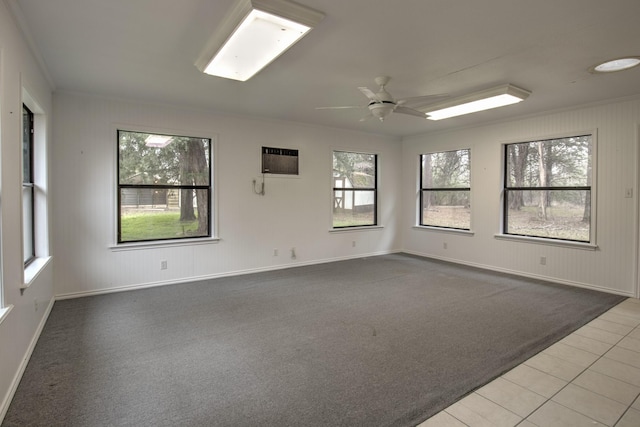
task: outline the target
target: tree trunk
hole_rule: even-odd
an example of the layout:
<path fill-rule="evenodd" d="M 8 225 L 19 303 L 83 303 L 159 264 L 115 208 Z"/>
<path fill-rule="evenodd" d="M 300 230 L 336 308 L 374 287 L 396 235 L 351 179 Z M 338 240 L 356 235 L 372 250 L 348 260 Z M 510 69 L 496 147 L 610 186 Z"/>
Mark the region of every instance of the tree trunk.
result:
<path fill-rule="evenodd" d="M 554 161 L 553 152 L 553 144 L 546 144 L 545 147 L 545 154 L 546 152 L 545 161 L 545 170 L 546 184 L 548 187 L 551 183 L 553 178 L 552 174 L 553 172 L 553 165 Z M 546 206 L 547 208 L 551 207 L 551 192 L 547 190 L 545 193 Z"/>
<path fill-rule="evenodd" d="M 526 165 L 529 153 L 529 147 L 526 143 L 520 145 L 513 145 L 509 151 L 509 160 L 511 164 L 511 169 L 513 174 L 514 184 L 515 187 L 524 187 Z M 519 211 L 524 205 L 523 195 L 522 191 L 511 191 L 509 198 L 509 209 Z"/>
<path fill-rule="evenodd" d="M 180 189 L 180 221 L 192 221 L 196 219 L 196 218 L 193 206 L 193 189 Z"/>
<path fill-rule="evenodd" d="M 180 189 L 180 221 L 194 221 L 196 218 L 193 206 L 193 189 Z M 188 144 L 180 149 L 180 182 L 183 184 L 192 184 L 191 174 L 191 165 L 189 159 L 189 142 Z"/>
<path fill-rule="evenodd" d="M 586 194 L 582 221 L 586 223 L 590 223 L 591 217 L 591 191 L 588 191 Z M 592 181 L 591 177 L 592 173 L 592 160 L 591 145 L 589 142 L 588 146 L 588 150 L 587 155 L 588 153 L 587 174 L 587 180 L 586 185 L 591 186 Z"/>
<path fill-rule="evenodd" d="M 187 155 L 189 167 L 191 174 L 192 183 L 196 185 L 208 185 L 210 177 L 207 174 L 208 169 L 203 141 L 200 139 L 189 139 L 187 146 Z M 209 229 L 209 198 L 206 190 L 196 190 L 196 200 L 198 216 L 198 235 L 202 235 L 208 233 Z"/>
<path fill-rule="evenodd" d="M 544 152 L 544 142 L 540 141 L 538 144 L 538 150 L 539 160 L 538 158 L 539 166 L 539 171 L 540 187 L 547 187 L 547 170 L 545 165 Z M 545 220 L 547 220 L 548 194 L 546 190 L 542 190 L 540 197 L 541 197 L 539 206 L 541 210 L 541 217 Z"/>
<path fill-rule="evenodd" d="M 431 154 L 427 154 L 422 156 L 423 165 L 422 169 L 423 173 L 422 180 L 422 188 L 431 188 L 433 184 L 432 179 L 432 163 Z M 422 192 L 422 217 L 424 222 L 425 215 L 432 203 L 433 192 L 427 192 L 425 198 L 425 194 L 426 193 Z"/>

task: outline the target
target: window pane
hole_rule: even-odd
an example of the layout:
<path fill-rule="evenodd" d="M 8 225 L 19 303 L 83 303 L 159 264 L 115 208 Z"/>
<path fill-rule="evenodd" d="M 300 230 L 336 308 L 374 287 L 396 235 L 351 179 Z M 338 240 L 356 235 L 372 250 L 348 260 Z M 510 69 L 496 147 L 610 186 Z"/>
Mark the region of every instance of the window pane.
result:
<path fill-rule="evenodd" d="M 140 185 L 209 185 L 210 177 L 210 139 L 153 134 L 125 131 L 119 131 L 119 184 Z"/>
<path fill-rule="evenodd" d="M 22 198 L 23 240 L 23 261 L 26 263 L 35 256 L 35 249 L 33 245 L 34 241 L 33 226 L 33 190 L 34 190 L 32 186 L 24 186 L 22 189 Z"/>
<path fill-rule="evenodd" d="M 33 120 L 33 114 L 27 108 L 23 106 L 23 135 L 22 142 L 23 152 L 22 156 L 23 168 L 23 183 L 32 183 L 32 148 L 33 150 L 32 142 Z"/>
<path fill-rule="evenodd" d="M 439 188 L 466 188 L 470 187 L 470 149 L 426 154 L 421 156 L 422 182 L 422 189 Z"/>
<path fill-rule="evenodd" d="M 22 219 L 23 260 L 26 266 L 35 257 L 35 240 L 34 207 L 33 164 L 33 146 L 34 118 L 33 114 L 27 107 L 23 105 L 23 124 L 22 147 L 23 186 L 22 189 Z"/>
<path fill-rule="evenodd" d="M 506 233 L 511 234 L 590 242 L 591 194 L 589 190 L 557 190 L 551 191 L 529 190 L 506 190 L 505 196 L 508 209 L 505 223 Z"/>
<path fill-rule="evenodd" d="M 514 144 L 507 145 L 507 187 L 515 187 L 590 186 L 591 150 L 592 139 L 591 135 L 580 136 Z"/>
<path fill-rule="evenodd" d="M 334 178 L 339 179 L 339 182 L 334 181 L 334 187 L 359 188 L 376 188 L 376 154 L 370 154 L 334 151 L 333 162 Z"/>
<path fill-rule="evenodd" d="M 342 227 L 371 225 L 376 225 L 375 191 L 335 190 L 334 194 L 333 227 Z"/>
<path fill-rule="evenodd" d="M 422 191 L 422 198 L 423 206 L 421 218 L 421 225 L 444 227 L 462 229 L 470 229 L 471 210 L 470 203 L 470 191 L 466 190 L 460 190 L 458 191 Z"/>
<path fill-rule="evenodd" d="M 373 154 L 333 151 L 333 228 L 377 225 L 377 155 Z"/>
<path fill-rule="evenodd" d="M 208 210 L 209 202 L 209 190 L 203 190 L 162 188 L 157 189 L 141 188 L 122 188 L 120 192 L 121 208 L 120 241 L 124 242 L 183 238 L 194 237 L 204 237 L 210 235 Z"/>

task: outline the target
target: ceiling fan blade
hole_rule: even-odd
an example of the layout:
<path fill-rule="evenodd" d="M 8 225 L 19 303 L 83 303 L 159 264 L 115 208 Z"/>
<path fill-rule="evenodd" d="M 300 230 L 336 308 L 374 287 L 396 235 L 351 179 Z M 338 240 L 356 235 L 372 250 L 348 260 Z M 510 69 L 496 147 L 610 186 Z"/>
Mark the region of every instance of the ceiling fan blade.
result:
<path fill-rule="evenodd" d="M 381 101 L 375 93 L 366 87 L 358 87 L 359 90 L 368 98 L 372 101 L 380 103 Z"/>
<path fill-rule="evenodd" d="M 370 111 L 358 121 L 362 122 L 366 121 L 374 117 L 373 116 Z"/>
<path fill-rule="evenodd" d="M 316 107 L 315 109 L 321 110 L 326 109 L 358 109 L 367 108 L 364 106 L 330 106 L 326 107 Z"/>
<path fill-rule="evenodd" d="M 406 98 L 398 100 L 396 104 L 407 106 L 411 108 L 418 108 L 429 104 L 437 101 L 441 99 L 450 96 L 447 94 L 435 94 L 431 95 L 412 97 Z"/>
<path fill-rule="evenodd" d="M 411 115 L 419 117 L 427 119 L 426 118 L 426 113 L 404 106 L 397 106 L 394 111 L 394 112 L 399 113 Z"/>

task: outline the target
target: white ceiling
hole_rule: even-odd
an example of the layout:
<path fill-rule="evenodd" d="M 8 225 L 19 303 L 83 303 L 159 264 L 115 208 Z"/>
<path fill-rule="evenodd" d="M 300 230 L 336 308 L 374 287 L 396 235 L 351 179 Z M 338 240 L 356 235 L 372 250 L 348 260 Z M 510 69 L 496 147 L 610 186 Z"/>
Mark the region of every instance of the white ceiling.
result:
<path fill-rule="evenodd" d="M 323 21 L 294 47 L 246 83 L 201 74 L 194 65 L 203 47 L 234 0 L 5 0 L 24 24 L 57 91 L 83 92 L 255 116 L 282 119 L 398 136 L 404 136 L 553 110 L 640 93 L 640 68 L 606 75 L 589 74 L 588 68 L 598 62 L 627 55 L 640 55 L 640 0 L 299 0 L 305 5 L 326 13 Z M 392 114 L 382 123 L 376 120 L 359 122 L 366 110 L 315 110 L 317 106 L 366 105 L 367 100 L 357 89 L 358 85 L 376 89 L 373 79 L 380 74 L 393 77 L 386 89 L 397 98 L 443 93 L 454 96 L 507 83 L 532 91 L 531 97 L 517 105 L 436 122 L 400 114 Z"/>

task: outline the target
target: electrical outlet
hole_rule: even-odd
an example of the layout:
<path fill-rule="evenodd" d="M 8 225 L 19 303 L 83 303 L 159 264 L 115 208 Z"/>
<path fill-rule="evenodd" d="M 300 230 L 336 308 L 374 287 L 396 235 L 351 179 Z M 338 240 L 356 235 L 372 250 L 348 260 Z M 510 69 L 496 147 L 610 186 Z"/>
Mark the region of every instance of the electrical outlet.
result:
<path fill-rule="evenodd" d="M 625 198 L 632 198 L 633 196 L 633 189 L 631 188 L 627 188 L 625 191 Z"/>
<path fill-rule="evenodd" d="M 162 270 L 166 270 L 168 267 L 167 261 L 166 260 L 162 260 L 161 263 L 160 269 Z"/>
<path fill-rule="evenodd" d="M 38 311 L 39 307 L 38 301 L 37 298 L 34 298 L 34 308 L 36 312 Z"/>
<path fill-rule="evenodd" d="M 296 259 L 297 257 L 295 250 L 295 247 L 292 247 L 291 250 L 291 259 Z"/>
<path fill-rule="evenodd" d="M 354 239 L 352 242 L 352 247 L 356 247 L 356 242 Z"/>
<path fill-rule="evenodd" d="M 546 261 L 547 261 L 545 256 L 541 256 L 540 259 L 540 265 L 546 265 Z"/>
<path fill-rule="evenodd" d="M 449 243 L 445 242 L 443 244 L 443 249 L 447 249 L 448 248 L 448 244 Z"/>
<path fill-rule="evenodd" d="M 273 256 L 278 256 L 278 250 L 279 249 L 275 248 L 273 250 Z"/>

